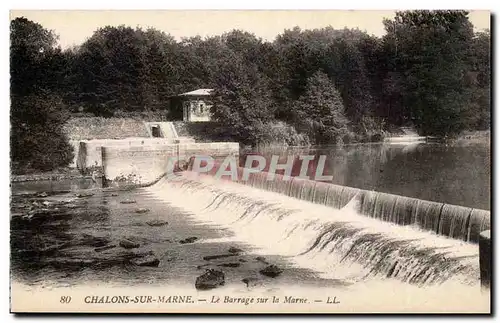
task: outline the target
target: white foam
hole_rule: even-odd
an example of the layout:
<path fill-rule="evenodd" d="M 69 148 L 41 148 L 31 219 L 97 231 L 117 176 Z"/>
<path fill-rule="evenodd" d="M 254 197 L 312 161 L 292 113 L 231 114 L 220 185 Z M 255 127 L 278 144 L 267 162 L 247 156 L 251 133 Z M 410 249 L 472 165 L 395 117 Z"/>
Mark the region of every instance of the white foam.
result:
<path fill-rule="evenodd" d="M 477 245 L 441 236 L 409 226 L 401 226 L 357 214 L 352 203 L 340 210 L 296 199 L 280 194 L 261 190 L 232 182 L 217 180 L 205 175 L 196 175 L 188 172 L 179 179 L 169 182 L 164 180 L 147 189 L 160 198 L 191 213 L 197 220 L 219 225 L 232 230 L 235 234 L 234 239 L 251 244 L 261 253 L 276 254 L 288 256 L 295 265 L 313 270 L 327 278 L 345 279 L 355 281 L 363 280 L 377 263 L 383 260 L 383 250 L 373 250 L 378 246 L 371 244 L 357 246 L 357 238 L 372 234 L 379 234 L 385 238 L 405 242 L 409 250 L 423 250 L 432 248 L 439 254 L 446 258 L 463 257 L 455 267 L 449 267 L 447 261 L 441 261 L 442 271 L 432 266 L 431 260 L 424 256 L 413 260 L 410 255 L 405 255 L 401 246 L 403 255 L 397 255 L 397 250 L 389 255 L 394 258 L 394 266 L 403 280 L 407 280 L 414 276 L 418 269 L 429 268 L 429 275 L 439 275 L 441 280 L 452 280 L 457 282 L 478 283 L 479 274 L 478 265 L 478 249 Z M 360 231 L 339 241 L 335 241 L 338 237 L 326 234 L 322 239 L 320 235 L 328 227 L 342 228 L 347 223 L 348 227 Z M 325 244 L 324 249 L 317 248 L 312 252 L 303 254 L 318 239 Z M 358 254 L 346 259 L 349 249 L 354 249 Z M 455 272 L 460 265 L 466 268 L 462 274 Z M 446 270 L 450 270 L 450 275 L 446 276 Z M 387 245 L 380 244 L 381 249 Z"/>

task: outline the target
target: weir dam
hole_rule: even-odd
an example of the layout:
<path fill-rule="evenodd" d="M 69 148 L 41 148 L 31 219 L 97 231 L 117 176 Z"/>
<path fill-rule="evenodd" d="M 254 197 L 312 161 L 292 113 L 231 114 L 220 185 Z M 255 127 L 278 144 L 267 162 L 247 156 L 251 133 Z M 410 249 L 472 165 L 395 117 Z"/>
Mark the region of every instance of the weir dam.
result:
<path fill-rule="evenodd" d="M 164 177 L 144 190 L 156 197 L 194 214 L 197 220 L 217 225 L 232 230 L 237 238 L 274 253 L 287 256 L 299 266 L 313 269 L 326 278 L 346 279 L 354 282 L 374 278 L 391 279 L 420 286 L 427 286 L 453 282 L 469 286 L 479 286 L 480 278 L 478 241 L 480 232 L 490 229 L 490 211 L 427 201 L 296 178 L 285 180 L 282 175 L 274 174 L 274 180 L 268 180 L 268 172 L 252 173 L 247 181 L 241 181 L 242 168 L 238 168 L 238 180 L 214 178 L 215 172 L 201 174 L 190 170 Z"/>

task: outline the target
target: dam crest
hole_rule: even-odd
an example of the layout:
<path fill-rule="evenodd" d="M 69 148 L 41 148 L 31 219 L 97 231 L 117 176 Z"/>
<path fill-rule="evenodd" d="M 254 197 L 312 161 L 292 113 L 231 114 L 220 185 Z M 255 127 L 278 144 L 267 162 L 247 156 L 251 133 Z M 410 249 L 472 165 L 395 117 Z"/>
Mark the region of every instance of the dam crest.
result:
<path fill-rule="evenodd" d="M 467 226 L 461 222 L 456 223 L 453 216 L 446 215 L 453 211 L 463 214 L 461 207 L 427 207 L 426 201 L 406 202 L 399 196 L 388 196 L 381 193 L 363 191 L 324 183 L 304 180 L 280 181 L 267 181 L 266 174 L 257 173 L 244 183 L 216 179 L 209 175 L 186 171 L 175 177 L 163 178 L 153 185 L 145 189 L 156 197 L 192 213 L 196 220 L 231 230 L 236 237 L 268 252 L 285 255 L 295 264 L 315 270 L 321 276 L 355 282 L 368 279 L 393 279 L 421 286 L 440 284 L 455 280 L 466 285 L 475 285 L 479 283 L 478 247 L 475 240 L 476 232 L 489 226 L 489 222 L 483 218 L 479 224 L 468 220 Z M 440 209 L 446 216 L 439 215 L 439 220 L 418 222 L 417 219 L 432 219 L 432 214 L 425 211 Z M 486 217 L 489 212 L 469 211 L 468 216 L 479 214 Z M 424 225 L 438 225 L 436 230 L 428 230 Z"/>

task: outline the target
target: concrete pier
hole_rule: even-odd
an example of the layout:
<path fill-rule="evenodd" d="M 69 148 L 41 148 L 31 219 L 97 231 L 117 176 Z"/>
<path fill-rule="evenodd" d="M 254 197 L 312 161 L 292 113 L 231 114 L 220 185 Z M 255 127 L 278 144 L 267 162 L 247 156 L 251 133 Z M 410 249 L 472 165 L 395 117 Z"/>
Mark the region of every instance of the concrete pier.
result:
<path fill-rule="evenodd" d="M 480 233 L 479 240 L 479 253 L 480 271 L 481 287 L 489 289 L 491 285 L 492 268 L 491 267 L 492 263 L 491 242 L 491 234 L 489 229 Z"/>

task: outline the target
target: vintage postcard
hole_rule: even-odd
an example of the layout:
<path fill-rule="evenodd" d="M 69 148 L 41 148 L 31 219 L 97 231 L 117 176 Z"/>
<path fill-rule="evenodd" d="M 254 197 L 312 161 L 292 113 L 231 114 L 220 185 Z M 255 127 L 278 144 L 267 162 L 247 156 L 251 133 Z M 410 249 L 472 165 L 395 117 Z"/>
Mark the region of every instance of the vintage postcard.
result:
<path fill-rule="evenodd" d="M 11 176 L 10 227 L 11 313 L 126 313 L 490 313 L 491 253 L 490 231 L 491 127 L 491 61 L 490 12 L 473 10 L 351 11 L 331 10 L 185 11 L 10 11 L 10 168 Z"/>

